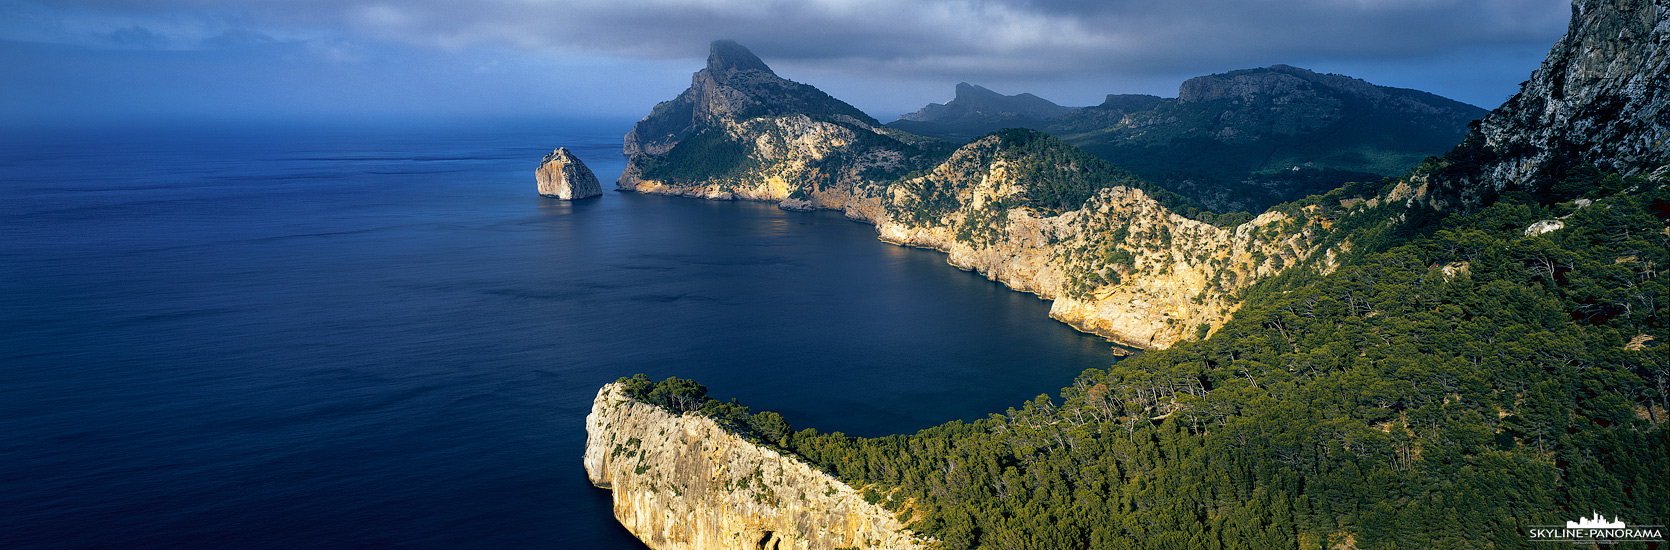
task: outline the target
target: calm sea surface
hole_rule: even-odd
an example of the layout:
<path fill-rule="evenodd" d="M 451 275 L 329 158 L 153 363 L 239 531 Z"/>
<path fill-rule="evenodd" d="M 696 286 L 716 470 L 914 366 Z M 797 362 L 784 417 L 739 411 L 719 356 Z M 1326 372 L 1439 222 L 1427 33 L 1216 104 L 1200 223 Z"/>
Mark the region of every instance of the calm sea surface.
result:
<path fill-rule="evenodd" d="M 611 518 L 607 492 L 589 486 L 582 467 L 583 419 L 600 384 L 634 373 L 697 379 L 715 396 L 782 412 L 794 426 L 867 435 L 909 432 L 953 419 L 981 418 L 1041 393 L 1054 394 L 1082 369 L 1113 363 L 1109 345 L 1047 318 L 1047 303 L 945 265 L 943 254 L 881 244 L 870 227 L 829 212 L 791 213 L 760 203 L 717 202 L 616 193 L 574 204 L 536 196 L 532 170 L 551 147 L 568 146 L 612 188 L 621 167 L 620 138 L 632 121 L 555 121 L 326 127 L 234 126 L 0 131 L 0 511 L 0 548 L 642 548 Z"/>

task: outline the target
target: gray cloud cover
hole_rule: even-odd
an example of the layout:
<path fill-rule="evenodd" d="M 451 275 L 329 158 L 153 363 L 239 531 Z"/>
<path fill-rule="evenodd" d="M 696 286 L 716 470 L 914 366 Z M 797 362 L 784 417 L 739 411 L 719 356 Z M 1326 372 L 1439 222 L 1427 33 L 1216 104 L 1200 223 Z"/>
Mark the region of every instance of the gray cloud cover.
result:
<path fill-rule="evenodd" d="M 181 46 L 224 32 L 258 32 L 275 36 L 365 38 L 444 48 L 509 47 L 536 52 L 686 59 L 716 37 L 735 38 L 766 56 L 803 61 L 863 61 L 885 70 L 1042 74 L 1073 70 L 1174 70 L 1178 64 L 1220 64 L 1287 56 L 1392 57 L 1422 55 L 1475 44 L 1531 42 L 1544 45 L 1564 28 L 1570 5 L 1562 0 L 919 0 L 495 0 L 479 1 L 159 0 L 72 0 L 47 4 L 11 2 L 14 24 L 4 26 L 9 39 L 82 40 L 78 33 L 151 33 L 174 37 Z"/>
<path fill-rule="evenodd" d="M 297 44 L 331 62 L 372 59 L 380 48 L 398 47 L 439 52 L 504 51 L 520 56 L 654 61 L 700 59 L 713 38 L 735 38 L 776 66 L 839 78 L 900 82 L 937 82 L 946 89 L 957 80 L 1014 84 L 1070 80 L 1139 81 L 1146 76 L 1165 79 L 1275 63 L 1339 66 L 1466 57 L 1458 52 L 1479 51 L 1487 63 L 1492 51 L 1541 52 L 1562 32 L 1571 11 L 1567 0 L 804 0 L 494 0 L 463 2 L 436 0 L 64 0 L 51 2 L 0 0 L 0 41 L 71 44 L 93 48 L 202 50 L 271 43 Z"/>

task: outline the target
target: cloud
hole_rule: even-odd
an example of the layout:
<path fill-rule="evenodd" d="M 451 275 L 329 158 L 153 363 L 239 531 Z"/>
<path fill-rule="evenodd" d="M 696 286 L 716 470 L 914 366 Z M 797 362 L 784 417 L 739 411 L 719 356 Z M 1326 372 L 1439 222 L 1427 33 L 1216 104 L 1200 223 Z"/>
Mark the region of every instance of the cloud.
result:
<path fill-rule="evenodd" d="M 112 43 L 124 46 L 147 49 L 159 49 L 166 48 L 169 42 L 167 38 L 140 26 L 135 25 L 114 30 L 106 35 Z"/>
<path fill-rule="evenodd" d="M 742 42 L 787 77 L 810 82 L 883 117 L 949 98 L 950 83 L 969 80 L 1015 93 L 1026 90 L 1065 104 L 1095 104 L 1105 92 L 1171 94 L 1182 79 L 1203 74 L 1278 63 L 1343 72 L 1381 84 L 1418 87 L 1489 107 L 1511 91 L 1564 29 L 1571 10 L 1567 0 L 1079 0 L 446 0 L 0 0 L 0 47 L 7 43 L 52 44 L 116 52 L 144 51 L 269 52 L 273 64 L 313 63 L 321 75 L 349 66 L 365 72 L 405 57 L 430 55 L 445 67 L 469 67 L 456 74 L 432 74 L 438 88 L 462 86 L 475 75 L 535 71 L 520 78 L 543 83 L 539 61 L 567 64 L 560 78 L 573 79 L 580 70 L 605 75 L 648 73 L 632 82 L 665 81 L 674 93 L 706 54 L 708 41 L 724 37 Z M 1489 74 L 1489 82 L 1468 79 Z"/>
<path fill-rule="evenodd" d="M 1428 55 L 1471 45 L 1506 42 L 1547 44 L 1562 31 L 1570 10 L 1565 0 L 1199 0 L 1191 2 L 1157 2 L 1150 0 L 491 0 L 473 2 L 352 0 L 237 0 L 216 3 L 205 0 L 71 0 L 52 4 L 21 4 L 64 21 L 99 21 L 117 28 L 168 28 L 189 20 L 203 39 L 233 29 L 270 35 L 329 35 L 344 40 L 384 41 L 454 50 L 478 47 L 506 47 L 547 54 L 589 54 L 660 59 L 701 57 L 710 39 L 737 39 L 763 56 L 806 64 L 848 65 L 862 60 L 878 70 L 1017 76 L 1073 71 L 1167 71 L 1186 65 L 1213 67 L 1270 63 L 1299 56 L 1371 59 Z"/>

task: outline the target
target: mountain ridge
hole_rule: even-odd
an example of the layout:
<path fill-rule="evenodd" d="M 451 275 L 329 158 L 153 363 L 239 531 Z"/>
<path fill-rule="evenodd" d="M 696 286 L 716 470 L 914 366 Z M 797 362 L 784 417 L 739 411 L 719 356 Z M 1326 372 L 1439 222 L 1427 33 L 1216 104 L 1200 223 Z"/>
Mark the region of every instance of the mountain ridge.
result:
<path fill-rule="evenodd" d="M 1029 93 L 1006 95 L 962 81 L 955 86 L 955 98 L 944 104 L 932 103 L 915 112 L 901 115 L 898 120 L 886 125 L 905 131 L 955 141 L 967 141 L 1004 128 L 1015 127 L 1041 129 L 1046 121 L 1065 115 L 1073 110 Z"/>
<path fill-rule="evenodd" d="M 1021 127 L 1044 131 L 1218 210 L 1259 212 L 1270 206 L 1328 190 L 1351 181 L 1371 181 L 1405 172 L 1423 159 L 1446 151 L 1468 132 L 1468 123 L 1484 115 L 1485 110 L 1423 91 L 1382 86 L 1344 75 L 1319 73 L 1283 64 L 1193 77 L 1180 84 L 1177 98 L 1111 93 L 1103 103 L 1048 116 L 994 113 L 965 109 L 945 118 L 919 117 L 891 122 L 888 126 L 953 141 L 964 141 L 1003 127 Z M 932 105 L 917 113 L 943 113 Z"/>

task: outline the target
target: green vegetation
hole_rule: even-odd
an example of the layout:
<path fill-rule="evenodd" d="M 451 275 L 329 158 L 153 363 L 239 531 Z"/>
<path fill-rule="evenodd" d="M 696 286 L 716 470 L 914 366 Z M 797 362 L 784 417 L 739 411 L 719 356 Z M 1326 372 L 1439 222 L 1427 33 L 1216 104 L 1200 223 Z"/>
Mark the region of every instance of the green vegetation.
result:
<path fill-rule="evenodd" d="M 968 175 L 978 173 L 999 157 L 1007 162 L 1011 174 L 1025 191 L 1024 196 L 1010 202 L 994 201 L 986 207 L 996 212 L 1019 206 L 1029 207 L 1045 215 L 1055 215 L 1078 209 L 1101 189 L 1118 186 L 1140 189 L 1170 210 L 1186 217 L 1222 227 L 1232 227 L 1251 220 L 1253 216 L 1243 212 L 1220 214 L 1206 209 L 1200 203 L 1156 185 L 1045 133 L 1019 128 L 1009 128 L 990 135 L 997 137 L 995 149 L 973 152 L 966 166 L 952 166 L 951 174 Z M 935 225 L 963 206 L 957 197 L 959 183 L 919 172 L 902 176 L 894 185 L 904 185 L 913 201 L 893 205 L 897 215 L 915 225 Z M 986 213 L 985 218 L 998 217 L 997 213 Z"/>
<path fill-rule="evenodd" d="M 994 134 L 1000 138 L 1000 149 L 1013 166 L 1014 173 L 1027 190 L 1026 205 L 1050 214 L 1057 214 L 1076 209 L 1102 188 L 1121 186 L 1140 189 L 1171 211 L 1188 218 L 1222 227 L 1232 227 L 1253 219 L 1253 215 L 1243 212 L 1223 214 L 1212 212 L 1196 201 L 1166 189 L 1052 136 L 1041 132 L 1017 128 L 1003 130 Z"/>
<path fill-rule="evenodd" d="M 1660 522 L 1670 507 L 1670 450 L 1663 427 L 1670 376 L 1667 311 L 1670 197 L 1664 186 L 1576 167 L 1566 180 L 1533 193 L 1511 190 L 1475 211 L 1449 214 L 1401 204 L 1323 212 L 1337 218 L 1332 240 L 1350 240 L 1353 248 L 1327 276 L 1303 266 L 1253 286 L 1234 319 L 1207 339 L 1133 357 L 1107 370 L 1089 369 L 1055 399 L 1043 394 L 1016 409 L 975 422 L 953 422 L 911 434 L 865 439 L 807 429 L 787 435 L 786 424 L 714 406 L 734 426 L 793 451 L 855 486 L 875 485 L 874 498 L 892 510 L 915 512 L 914 529 L 944 541 L 944 548 L 1328 548 L 1349 540 L 1357 548 L 1531 548 L 1527 526 L 1558 523 L 1599 509 L 1637 524 Z M 1526 226 L 1562 216 L 1564 229 L 1526 237 Z M 1360 188 L 1307 200 L 1324 205 Z"/>
<path fill-rule="evenodd" d="M 670 150 L 661 155 L 645 157 L 641 162 L 642 176 L 646 179 L 689 184 L 712 179 L 723 179 L 736 177 L 758 163 L 749 157 L 750 148 L 747 144 L 736 141 L 719 129 L 707 128 L 681 141 Z"/>
<path fill-rule="evenodd" d="M 653 107 L 650 114 L 634 126 L 633 131 L 644 139 L 653 141 L 668 140 L 674 141 L 684 139 L 691 133 L 694 110 L 694 104 L 682 95 L 674 100 L 659 103 Z"/>
<path fill-rule="evenodd" d="M 739 85 L 749 88 L 750 96 L 757 100 L 750 103 L 743 109 L 730 116 L 737 121 L 755 118 L 801 114 L 820 120 L 839 121 L 844 117 L 873 126 L 879 126 L 880 122 L 858 109 L 812 86 L 778 78 Z"/>
<path fill-rule="evenodd" d="M 622 385 L 625 394 L 635 400 L 660 407 L 674 414 L 682 414 L 695 412 L 714 419 L 727 429 L 757 443 L 786 449 L 793 430 L 779 413 L 768 411 L 752 414 L 749 408 L 733 401 L 721 402 L 708 396 L 706 387 L 694 381 L 671 377 L 657 383 L 641 373 L 630 377 L 621 377 L 616 382 Z"/>
<path fill-rule="evenodd" d="M 671 377 L 659 383 L 651 381 L 646 375 L 640 374 L 633 377 L 624 377 L 616 381 L 623 384 L 626 395 L 640 401 L 661 407 L 677 414 L 701 410 L 705 404 L 713 400 L 707 396 L 707 387 L 693 381 Z"/>
<path fill-rule="evenodd" d="M 1149 187 L 1133 174 L 1038 131 L 1014 128 L 996 132 L 1004 157 L 1011 162 L 1011 172 L 1026 190 L 1026 205 L 1052 215 L 1078 209 L 1101 188 L 1117 186 L 1138 188 Z"/>

